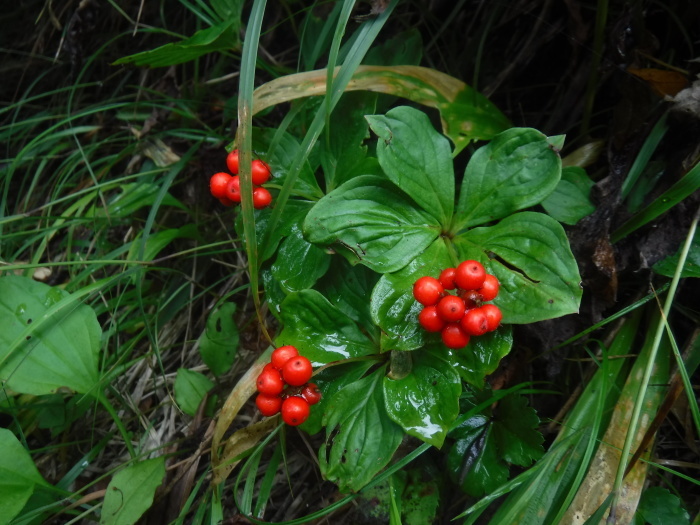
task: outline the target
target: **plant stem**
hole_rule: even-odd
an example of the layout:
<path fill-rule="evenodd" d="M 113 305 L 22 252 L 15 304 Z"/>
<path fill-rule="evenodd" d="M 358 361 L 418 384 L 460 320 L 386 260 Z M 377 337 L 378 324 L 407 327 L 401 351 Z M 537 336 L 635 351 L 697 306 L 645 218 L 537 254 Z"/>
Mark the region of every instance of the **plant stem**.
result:
<path fill-rule="evenodd" d="M 97 398 L 111 416 L 124 440 L 127 448 L 132 459 L 138 457 L 134 449 L 128 432 L 116 410 L 107 397 L 104 392 L 100 392 Z"/>

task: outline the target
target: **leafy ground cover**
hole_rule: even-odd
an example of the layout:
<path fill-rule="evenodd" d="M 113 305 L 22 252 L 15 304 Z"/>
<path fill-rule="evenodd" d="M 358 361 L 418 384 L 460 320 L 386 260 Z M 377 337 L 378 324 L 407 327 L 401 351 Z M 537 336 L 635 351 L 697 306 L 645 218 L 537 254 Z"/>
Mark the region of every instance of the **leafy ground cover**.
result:
<path fill-rule="evenodd" d="M 87 1 L 61 4 L 28 1 L 3 14 L 2 142 L 0 232 L 0 523 L 244 523 L 248 522 L 435 523 L 696 523 L 699 515 L 697 366 L 700 362 L 697 301 L 700 97 L 697 76 L 698 10 L 694 3 L 412 2 L 184 1 L 171 5 Z M 460 313 L 426 332 L 413 284 L 427 276 L 440 279 L 438 296 L 427 307 L 446 297 Z M 478 283 L 453 287 L 440 275 L 474 260 L 499 282 L 493 295 Z M 291 345 L 314 366 L 313 376 L 276 371 L 273 349 Z M 295 417 L 260 414 L 256 390 L 302 407 Z M 210 195 L 210 176 L 233 171 L 236 176 L 235 202 Z M 503 316 L 486 332 L 462 320 L 484 303 Z M 252 191 L 262 185 L 273 201 L 259 207 Z M 253 177 L 251 161 L 269 167 L 270 179 Z M 322 394 L 309 407 L 307 387 Z M 236 150 L 237 166 L 225 161 Z"/>

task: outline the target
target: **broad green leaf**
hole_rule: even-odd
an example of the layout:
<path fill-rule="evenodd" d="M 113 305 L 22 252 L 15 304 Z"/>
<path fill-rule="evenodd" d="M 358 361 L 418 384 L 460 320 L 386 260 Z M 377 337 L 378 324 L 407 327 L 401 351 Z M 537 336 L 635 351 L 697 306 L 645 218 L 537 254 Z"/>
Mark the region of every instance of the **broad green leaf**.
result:
<path fill-rule="evenodd" d="M 325 178 L 327 182 L 327 193 L 354 177 L 358 175 L 375 173 L 371 171 L 363 171 L 366 164 L 367 147 L 364 143 L 369 136 L 368 124 L 364 117 L 375 112 L 377 94 L 355 92 L 344 94 L 331 114 L 328 144 L 325 140 L 319 143 L 322 149 L 321 160 Z"/>
<path fill-rule="evenodd" d="M 99 204 L 95 205 L 90 209 L 86 211 L 86 217 L 111 218 L 109 219 L 129 217 L 142 208 L 153 205 L 160 190 L 160 186 L 156 184 L 141 182 L 121 185 L 120 192 L 108 200 L 108 206 L 106 210 Z M 168 192 L 162 202 L 163 206 L 174 206 L 184 210 L 188 210 L 183 204 L 170 194 Z"/>
<path fill-rule="evenodd" d="M 207 320 L 205 330 L 199 338 L 199 351 L 203 361 L 216 376 L 226 373 L 231 367 L 237 354 L 239 339 L 239 332 L 233 316 L 237 304 L 229 302 L 221 305 L 215 310 L 211 312 Z"/>
<path fill-rule="evenodd" d="M 370 333 L 376 331 L 376 327 L 372 320 L 370 309 L 370 298 L 372 291 L 380 276 L 363 265 L 352 266 L 345 259 L 337 258 L 333 263 L 333 271 L 328 273 L 319 281 L 317 288 L 332 304 Z"/>
<path fill-rule="evenodd" d="M 314 375 L 311 381 L 316 384 L 322 395 L 321 399 L 312 409 L 308 418 L 299 428 L 310 434 L 316 434 L 323 428 L 322 421 L 330 400 L 334 394 L 347 385 L 360 379 L 376 361 L 370 360 L 349 362 L 326 368 Z"/>
<path fill-rule="evenodd" d="M 472 496 L 477 497 L 494 490 L 504 483 L 508 477 L 508 468 L 500 459 L 499 454 L 492 436 L 493 425 L 488 417 L 481 415 L 477 415 L 468 419 L 450 435 L 457 439 L 447 454 L 447 467 L 452 478 L 465 492 Z"/>
<path fill-rule="evenodd" d="M 407 470 L 407 477 L 408 477 L 402 498 L 402 513 L 404 525 L 424 525 L 434 523 L 439 508 L 440 498 L 440 491 L 436 480 L 422 469 L 416 468 Z"/>
<path fill-rule="evenodd" d="M 685 525 L 690 523 L 690 518 L 688 513 L 681 505 L 681 500 L 667 489 L 660 487 L 651 487 L 643 492 L 635 517 L 642 517 L 641 523 L 648 523 L 652 525 Z"/>
<path fill-rule="evenodd" d="M 10 430 L 0 428 L 0 470 L 0 524 L 6 524 L 19 514 L 33 493 L 36 486 L 48 486 L 38 471 L 29 453 L 21 444 Z"/>
<path fill-rule="evenodd" d="M 261 269 L 261 273 L 266 303 L 270 311 L 276 318 L 280 319 L 281 313 L 281 304 L 286 299 L 287 295 L 280 285 L 278 280 L 273 276 L 269 267 Z"/>
<path fill-rule="evenodd" d="M 542 205 L 548 214 L 560 222 L 574 226 L 579 220 L 595 211 L 595 207 L 590 200 L 590 191 L 594 183 L 582 168 L 572 166 L 562 168 L 562 176 L 554 191 L 542 201 Z"/>
<path fill-rule="evenodd" d="M 527 405 L 527 401 L 523 396 L 512 395 L 506 397 L 499 402 L 496 411 L 497 424 L 494 425 L 494 437 L 501 456 L 505 462 L 525 467 L 541 457 L 545 451 L 542 446 L 543 437 L 536 429 L 540 422 L 535 411 Z"/>
<path fill-rule="evenodd" d="M 367 54 L 363 62 L 364 65 L 386 66 L 398 65 L 419 65 L 423 54 L 423 43 L 420 31 L 417 28 L 413 27 L 390 38 L 374 46 Z"/>
<path fill-rule="evenodd" d="M 187 414 L 191 416 L 195 415 L 202 400 L 208 391 L 214 387 L 214 383 L 201 373 L 189 370 L 181 367 L 177 372 L 174 388 L 175 399 L 179 407 Z"/>
<path fill-rule="evenodd" d="M 448 249 L 443 239 L 439 238 L 400 271 L 382 276 L 372 292 L 370 309 L 373 321 L 382 329 L 381 345 L 382 351 L 397 350 L 412 350 L 422 347 L 430 336 L 418 324 L 417 318 L 423 306 L 414 299 L 412 291 L 414 282 L 422 276 L 431 276 L 437 278 L 442 270 L 452 265 Z"/>
<path fill-rule="evenodd" d="M 494 226 L 473 229 L 453 239 L 461 260 L 472 259 L 480 261 L 490 273 L 495 274 L 500 283 L 500 294 L 493 302 L 500 307 L 503 313 L 503 323 L 526 324 L 577 312 L 582 294 L 579 272 L 565 233 L 561 225 L 549 216 L 533 212 L 522 212 L 506 218 Z"/>
<path fill-rule="evenodd" d="M 471 158 L 466 169 L 455 216 L 454 229 L 470 227 L 490 222 L 507 216 L 519 210 L 538 204 L 554 190 L 560 180 L 561 172 L 561 160 L 558 153 L 551 147 L 546 136 L 536 130 L 528 128 L 512 128 L 499 134 L 488 144 L 477 150 Z"/>
<path fill-rule="evenodd" d="M 165 460 L 164 455 L 156 458 L 142 461 L 131 465 L 118 472 L 112 479 L 107 487 L 101 513 L 100 525 L 132 525 L 138 522 L 144 512 L 150 508 L 153 503 L 156 490 L 162 483 L 165 476 Z"/>
<path fill-rule="evenodd" d="M 397 271 L 406 265 L 429 245 L 439 235 L 441 228 L 434 217 L 416 207 L 415 203 L 390 181 L 374 176 L 360 176 L 344 184 L 320 200 L 307 215 L 303 228 L 306 238 L 311 242 L 326 245 L 332 245 L 335 250 L 346 256 L 351 263 L 361 263 L 380 273 Z"/>
<path fill-rule="evenodd" d="M 364 332 L 360 330 L 354 321 L 329 302 L 325 297 L 315 290 L 303 290 L 289 295 L 281 305 L 281 316 L 284 328 L 277 340 L 278 345 L 293 345 L 316 366 L 340 360 L 372 354 L 376 352 L 375 346 Z"/>
<path fill-rule="evenodd" d="M 380 367 L 370 375 L 346 386 L 331 397 L 322 421 L 326 427 L 326 442 L 319 448 L 319 458 L 321 471 L 325 479 L 336 483 L 341 492 L 358 491 L 388 464 L 403 438 L 403 431 L 387 416 L 382 385 L 384 369 Z"/>
<path fill-rule="evenodd" d="M 700 236 L 696 233 L 692 241 L 681 275 L 681 277 L 700 277 Z M 653 270 L 657 273 L 669 277 L 673 277 L 679 262 L 679 258 L 682 247 L 675 254 L 660 261 L 653 266 Z"/>
<path fill-rule="evenodd" d="M 436 218 L 443 226 L 448 226 L 453 214 L 454 204 L 454 175 L 450 144 L 444 136 L 435 131 L 426 114 L 413 108 L 402 106 L 391 110 L 385 115 L 366 116 L 372 130 L 378 135 L 377 152 L 380 164 L 387 176 L 425 210 Z"/>
<path fill-rule="evenodd" d="M 7 381 L 7 386 L 17 392 L 38 395 L 53 393 L 62 388 L 67 388 L 80 393 L 90 392 L 99 381 L 98 368 L 98 358 L 102 331 L 94 311 L 90 307 L 80 303 L 65 291 L 27 278 L 15 276 L 0 277 L 0 381 Z"/>
<path fill-rule="evenodd" d="M 431 349 L 426 348 L 409 354 L 413 360 L 411 373 L 399 381 L 384 377 L 384 395 L 388 416 L 408 433 L 438 448 L 442 446 L 450 425 L 459 413 L 459 399 L 462 389 L 459 375 L 455 370 L 445 348 L 438 347 Z"/>
<path fill-rule="evenodd" d="M 124 57 L 114 62 L 115 65 L 124 64 L 134 64 L 138 66 L 162 67 L 189 62 L 209 53 L 217 51 L 232 51 L 238 48 L 240 43 L 238 35 L 240 27 L 240 12 L 239 15 L 228 18 L 223 22 L 208 28 L 197 31 L 193 36 L 176 43 L 170 43 L 151 50 Z"/>
<path fill-rule="evenodd" d="M 497 369 L 501 359 L 509 353 L 513 344 L 512 329 L 508 326 L 501 326 L 495 331 L 476 337 L 472 337 L 467 347 L 453 352 L 453 358 L 455 367 L 462 379 L 479 389 L 484 388 L 484 380 L 486 376 L 492 374 Z"/>
<path fill-rule="evenodd" d="M 305 240 L 299 227 L 295 224 L 290 234 L 280 244 L 276 259 L 271 268 L 272 276 L 276 279 L 283 290 L 288 293 L 309 288 L 321 277 L 326 273 L 330 264 L 330 255 L 323 249 Z"/>

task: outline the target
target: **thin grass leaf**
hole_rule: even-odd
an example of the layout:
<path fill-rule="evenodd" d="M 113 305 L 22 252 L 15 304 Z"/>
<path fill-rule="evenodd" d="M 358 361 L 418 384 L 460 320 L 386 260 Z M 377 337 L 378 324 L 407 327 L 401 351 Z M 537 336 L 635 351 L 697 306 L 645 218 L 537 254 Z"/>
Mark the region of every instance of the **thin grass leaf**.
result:
<path fill-rule="evenodd" d="M 643 171 L 647 166 L 650 159 L 660 142 L 668 130 L 668 125 L 667 123 L 668 111 L 662 115 L 656 123 L 647 137 L 627 175 L 621 186 L 621 198 L 624 200 L 629 194 Z"/>
<path fill-rule="evenodd" d="M 280 440 L 275 448 L 274 452 L 267 465 L 265 470 L 265 474 L 258 488 L 258 494 L 253 512 L 256 517 L 262 519 L 274 485 L 274 480 L 279 466 L 283 458 L 283 449 L 282 440 Z"/>

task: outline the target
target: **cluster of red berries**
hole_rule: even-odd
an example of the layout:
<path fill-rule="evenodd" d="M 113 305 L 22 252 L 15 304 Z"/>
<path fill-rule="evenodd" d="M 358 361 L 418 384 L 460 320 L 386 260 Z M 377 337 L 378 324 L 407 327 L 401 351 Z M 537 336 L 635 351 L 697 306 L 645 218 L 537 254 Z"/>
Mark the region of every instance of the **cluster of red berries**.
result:
<path fill-rule="evenodd" d="M 231 206 L 242 201 L 241 200 L 239 170 L 239 153 L 237 149 L 228 154 L 226 161 L 227 165 L 233 176 L 224 172 L 220 172 L 213 175 L 210 179 L 210 192 L 216 198 L 225 206 Z M 271 172 L 268 164 L 258 159 L 254 159 L 251 165 L 252 182 L 254 186 L 253 193 L 253 204 L 255 209 L 260 209 L 269 206 L 272 200 L 272 197 L 268 190 L 261 186 L 270 179 Z"/>
<path fill-rule="evenodd" d="M 292 426 L 300 425 L 307 419 L 310 413 L 310 406 L 320 402 L 321 394 L 316 385 L 308 382 L 312 375 L 312 365 L 308 359 L 299 355 L 298 351 L 294 346 L 288 345 L 277 348 L 272 352 L 270 363 L 266 364 L 257 380 L 257 389 L 259 393 L 256 399 L 256 405 L 264 416 L 272 416 L 280 412 L 285 423 Z"/>
<path fill-rule="evenodd" d="M 415 299 L 425 307 L 418 316 L 418 320 L 422 327 L 429 332 L 440 332 L 444 344 L 451 349 L 463 348 L 468 344 L 471 336 L 478 336 L 494 330 L 499 326 L 502 316 L 500 309 L 494 304 L 482 304 L 497 297 L 499 289 L 499 283 L 495 275 L 487 274 L 483 265 L 477 261 L 467 260 L 459 264 L 457 268 L 448 268 L 442 271 L 438 279 L 428 276 L 421 277 L 414 283 L 413 292 Z M 456 295 L 452 295 L 445 290 L 456 290 Z"/>

